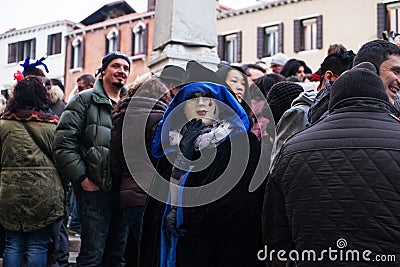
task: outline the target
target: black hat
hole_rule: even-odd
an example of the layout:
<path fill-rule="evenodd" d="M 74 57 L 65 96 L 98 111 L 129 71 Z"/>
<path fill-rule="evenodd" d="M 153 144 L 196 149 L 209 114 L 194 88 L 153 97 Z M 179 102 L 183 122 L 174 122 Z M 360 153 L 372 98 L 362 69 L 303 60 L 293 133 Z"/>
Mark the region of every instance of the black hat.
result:
<path fill-rule="evenodd" d="M 229 89 L 229 87 L 224 80 L 221 79 L 215 72 L 210 69 L 209 69 L 198 62 L 193 60 L 192 60 L 187 63 L 185 75 L 183 79 L 183 83 L 187 84 L 193 82 L 211 82 L 213 83 L 222 85 Z"/>
<path fill-rule="evenodd" d="M 358 66 L 358 65 L 351 70 L 345 72 L 336 80 L 332 86 L 331 90 L 331 94 L 329 104 L 329 111 L 331 112 L 338 103 L 343 100 L 353 98 L 358 98 L 365 97 L 377 99 L 387 102 L 389 101 L 388 97 L 381 79 L 373 70 L 377 70 L 373 64 L 364 61 L 363 65 Z"/>
<path fill-rule="evenodd" d="M 273 85 L 269 91 L 266 100 L 270 108 L 276 125 L 286 110 L 290 109 L 292 101 L 297 97 L 304 91 L 303 87 L 297 83 L 288 81 L 282 81 Z"/>
<path fill-rule="evenodd" d="M 103 57 L 102 62 L 102 66 L 100 70 L 101 71 L 105 70 L 111 61 L 117 58 L 121 58 L 127 61 L 129 65 L 129 69 L 130 69 L 130 65 L 131 63 L 128 57 L 123 53 L 119 51 L 109 52 L 106 56 Z"/>
<path fill-rule="evenodd" d="M 183 79 L 185 74 L 185 70 L 182 68 L 178 66 L 172 65 L 166 65 L 163 69 L 159 77 L 165 84 L 165 82 L 169 83 L 173 83 L 174 86 L 177 86 L 183 83 Z"/>

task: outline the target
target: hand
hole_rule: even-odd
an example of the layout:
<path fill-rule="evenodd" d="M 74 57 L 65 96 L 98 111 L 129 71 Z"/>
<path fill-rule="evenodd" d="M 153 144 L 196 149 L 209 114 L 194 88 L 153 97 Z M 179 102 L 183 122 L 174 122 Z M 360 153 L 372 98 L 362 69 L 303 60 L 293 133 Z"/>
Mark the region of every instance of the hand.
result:
<path fill-rule="evenodd" d="M 180 180 L 180 177 L 186 172 L 193 157 L 195 148 L 194 143 L 196 139 L 202 132 L 203 126 L 201 119 L 197 120 L 193 119 L 185 125 L 186 129 L 184 130 L 182 138 L 179 145 L 181 153 L 178 153 L 174 163 L 174 168 L 173 166 L 171 177 L 177 180 Z"/>
<path fill-rule="evenodd" d="M 191 160 L 192 160 L 194 152 L 194 143 L 197 137 L 200 135 L 203 128 L 202 120 L 201 119 L 197 120 L 196 119 L 192 119 L 191 121 L 187 123 L 186 128 L 186 129 L 182 134 L 183 136 L 180 142 L 179 147 L 181 152 L 186 159 Z"/>
<path fill-rule="evenodd" d="M 177 229 L 176 224 L 177 208 L 173 206 L 165 217 L 164 221 L 165 227 L 165 232 L 168 240 L 171 240 L 171 234 L 177 237 L 181 237 L 184 235 L 185 231 L 180 229 Z"/>
<path fill-rule="evenodd" d="M 99 187 L 95 184 L 87 177 L 81 182 L 81 184 L 82 188 L 86 191 L 95 191 L 99 190 Z"/>

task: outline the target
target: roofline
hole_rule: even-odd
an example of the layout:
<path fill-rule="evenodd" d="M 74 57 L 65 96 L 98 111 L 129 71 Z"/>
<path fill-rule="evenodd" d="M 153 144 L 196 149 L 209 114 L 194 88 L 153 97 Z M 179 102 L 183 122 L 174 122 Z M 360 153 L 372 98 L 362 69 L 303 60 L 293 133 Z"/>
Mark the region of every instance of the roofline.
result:
<path fill-rule="evenodd" d="M 218 15 L 217 16 L 217 20 L 223 19 L 226 18 L 245 14 L 250 13 L 256 12 L 261 10 L 268 9 L 276 7 L 295 3 L 309 1 L 314 1 L 312 0 L 277 0 L 275 1 L 270 1 L 259 4 L 244 8 L 228 12 L 224 12 Z"/>
<path fill-rule="evenodd" d="M 51 28 L 55 26 L 62 26 L 73 27 L 77 24 L 73 22 L 68 20 L 60 20 L 52 22 L 37 25 L 25 28 L 20 29 L 16 29 L 10 30 L 2 34 L 0 34 L 0 39 L 11 37 L 17 35 L 19 35 L 29 33 L 33 31 L 42 30 L 42 29 Z"/>
<path fill-rule="evenodd" d="M 74 30 L 68 33 L 67 37 L 75 36 L 80 34 L 84 34 L 87 32 L 96 30 L 115 25 L 121 24 L 127 22 L 131 22 L 149 17 L 150 17 L 154 16 L 155 12 L 156 11 L 148 11 L 150 12 L 136 13 L 126 14 L 126 15 L 116 18 L 97 23 L 87 26 L 85 26 L 81 29 Z M 78 25 L 80 24 L 79 22 Z"/>
<path fill-rule="evenodd" d="M 96 17 L 95 14 L 100 12 L 101 10 L 109 8 L 112 8 L 118 5 L 122 5 L 125 4 L 130 9 L 128 14 L 137 13 L 133 8 L 133 7 L 128 4 L 125 0 L 118 0 L 107 4 L 105 4 L 94 12 L 79 22 L 82 24 L 88 26 L 92 24 L 86 24 L 85 21 L 90 19 L 92 17 Z"/>

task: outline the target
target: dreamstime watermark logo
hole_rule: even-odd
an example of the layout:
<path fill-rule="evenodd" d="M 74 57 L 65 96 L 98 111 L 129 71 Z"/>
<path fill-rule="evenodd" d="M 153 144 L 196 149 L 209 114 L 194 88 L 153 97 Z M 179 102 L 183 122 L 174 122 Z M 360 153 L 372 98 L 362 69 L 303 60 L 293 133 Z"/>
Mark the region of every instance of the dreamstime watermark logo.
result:
<path fill-rule="evenodd" d="M 182 188 L 171 183 L 157 171 L 148 155 L 149 140 L 147 138 L 146 126 L 152 115 L 151 110 L 156 107 L 156 102 L 150 103 L 146 92 L 149 92 L 148 84 L 144 83 L 134 94 L 126 110 L 122 130 L 122 147 L 126 162 L 130 172 L 137 183 L 147 194 L 162 202 L 167 203 L 170 188 L 176 186 L 178 190 Z M 195 187 L 185 187 L 185 194 L 179 204 L 183 207 L 192 207 L 204 205 L 218 200 L 230 192 L 240 180 L 245 172 L 249 162 L 256 159 L 251 153 L 251 145 L 246 133 L 242 132 L 229 139 L 230 145 L 230 154 L 229 161 L 221 174 L 209 183 Z M 272 141 L 275 137 L 273 132 L 268 138 L 261 134 L 261 154 L 254 172 L 250 180 L 248 191 L 253 192 L 262 184 L 266 177 L 272 150 Z M 170 164 L 174 166 L 174 160 L 168 152 L 170 148 L 167 143 L 168 135 L 171 130 L 171 125 L 177 126 L 178 131 L 188 120 L 184 115 L 184 102 L 175 104 L 168 116 L 164 116 L 164 122 L 161 131 L 161 139 L 162 148 Z M 216 158 L 217 148 L 200 149 L 200 158 L 192 161 L 188 170 L 193 173 L 202 171 L 221 159 Z M 229 102 L 221 101 L 216 101 L 218 106 L 223 111 L 220 119 L 227 119 L 243 128 L 243 122 Z M 272 113 L 266 104 L 263 114 L 271 125 L 270 129 L 275 129 Z M 258 87 L 254 86 L 253 90 L 260 96 L 260 101 L 267 101 Z M 229 93 L 225 99 L 236 101 L 233 95 Z M 242 99 L 247 105 L 251 106 L 249 99 Z M 164 92 L 160 91 L 158 97 L 152 97 L 161 99 Z M 256 120 L 261 121 L 259 113 L 255 115 Z M 153 93 L 158 89 L 151 85 Z M 175 152 L 180 147 L 175 146 Z M 143 108 L 147 102 L 147 108 Z"/>
<path fill-rule="evenodd" d="M 258 251 L 257 256 L 258 260 L 263 261 L 272 261 L 275 259 L 284 262 L 289 260 L 295 262 L 323 262 L 329 261 L 336 262 L 334 261 L 347 262 L 358 262 L 362 261 L 367 262 L 396 262 L 396 255 L 374 255 L 372 251 L 368 250 L 362 250 L 362 251 L 351 249 L 346 249 L 347 245 L 347 240 L 343 238 L 339 238 L 336 242 L 336 248 L 329 247 L 325 249 L 317 251 L 312 249 L 308 250 L 299 251 L 295 250 L 285 251 L 287 250 L 273 250 L 275 249 L 268 250 L 268 248 L 265 244 L 264 249 Z"/>

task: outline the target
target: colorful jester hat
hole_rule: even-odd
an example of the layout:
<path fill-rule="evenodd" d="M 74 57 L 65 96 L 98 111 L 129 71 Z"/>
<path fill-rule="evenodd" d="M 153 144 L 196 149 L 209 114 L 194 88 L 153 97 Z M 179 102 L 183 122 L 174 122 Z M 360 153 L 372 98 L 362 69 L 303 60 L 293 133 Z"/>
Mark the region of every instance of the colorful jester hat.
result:
<path fill-rule="evenodd" d="M 22 74 L 19 70 L 15 73 L 14 74 L 14 79 L 16 79 L 18 81 L 23 80 L 26 75 L 26 70 L 34 68 L 41 65 L 44 66 L 45 69 L 48 74 L 49 72 L 49 71 L 46 64 L 43 63 L 43 62 L 47 57 L 47 55 L 46 55 L 41 58 L 37 60 L 33 63 L 30 63 L 30 57 L 28 56 L 25 60 L 23 64 L 19 64 L 25 69 L 22 72 Z"/>

